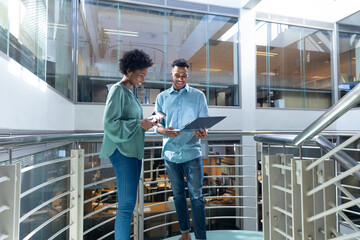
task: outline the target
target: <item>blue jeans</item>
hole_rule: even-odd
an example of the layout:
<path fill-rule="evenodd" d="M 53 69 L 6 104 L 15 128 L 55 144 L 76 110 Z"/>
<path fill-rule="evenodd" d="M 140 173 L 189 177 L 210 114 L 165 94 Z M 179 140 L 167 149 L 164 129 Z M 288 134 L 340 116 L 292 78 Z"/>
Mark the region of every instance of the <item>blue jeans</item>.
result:
<path fill-rule="evenodd" d="M 130 158 L 123 155 L 116 149 L 113 154 L 109 157 L 115 171 L 117 182 L 118 205 L 118 209 L 115 222 L 115 240 L 130 240 L 131 219 L 134 209 L 136 202 L 137 195 L 137 191 L 142 164 L 142 161 L 136 158 Z"/>
<path fill-rule="evenodd" d="M 196 239 L 206 239 L 206 226 L 205 205 L 202 194 L 203 178 L 203 167 L 202 158 L 201 157 L 182 163 L 175 163 L 165 160 L 166 169 L 170 180 L 173 193 L 176 211 L 178 217 L 180 229 L 182 233 L 190 232 L 190 224 L 188 206 L 186 198 L 184 174 L 186 176 L 190 198 L 193 224 L 193 227 Z"/>

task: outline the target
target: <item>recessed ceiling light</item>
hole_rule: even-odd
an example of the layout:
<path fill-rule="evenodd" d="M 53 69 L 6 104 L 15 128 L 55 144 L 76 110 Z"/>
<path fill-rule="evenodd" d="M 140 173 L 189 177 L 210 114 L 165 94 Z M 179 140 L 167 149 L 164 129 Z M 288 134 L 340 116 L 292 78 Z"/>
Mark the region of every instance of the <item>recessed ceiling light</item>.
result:
<path fill-rule="evenodd" d="M 279 55 L 277 54 L 279 53 L 264 52 L 260 51 L 256 51 L 256 55 L 261 56 L 270 56 L 271 57 Z"/>

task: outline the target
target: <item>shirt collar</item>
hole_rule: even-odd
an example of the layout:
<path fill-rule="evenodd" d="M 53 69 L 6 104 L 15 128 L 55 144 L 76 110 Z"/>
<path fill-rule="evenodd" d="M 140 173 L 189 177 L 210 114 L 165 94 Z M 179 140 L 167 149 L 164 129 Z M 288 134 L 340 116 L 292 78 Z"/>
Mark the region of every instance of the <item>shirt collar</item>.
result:
<path fill-rule="evenodd" d="M 189 86 L 187 83 L 184 88 L 179 91 L 179 93 L 183 91 L 189 92 L 190 87 Z M 173 84 L 169 90 L 170 90 L 170 93 L 176 92 L 178 92 L 174 89 Z"/>

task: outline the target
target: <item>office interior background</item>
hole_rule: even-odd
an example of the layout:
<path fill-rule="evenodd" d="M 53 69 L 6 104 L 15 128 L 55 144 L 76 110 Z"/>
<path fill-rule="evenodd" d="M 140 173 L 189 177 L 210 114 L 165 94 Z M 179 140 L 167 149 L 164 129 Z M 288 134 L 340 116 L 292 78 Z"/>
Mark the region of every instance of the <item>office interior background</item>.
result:
<path fill-rule="evenodd" d="M 107 94 L 110 87 L 123 77 L 118 68 L 118 61 L 124 52 L 138 47 L 149 54 L 154 62 L 144 83 L 140 88 L 132 90 L 142 105 L 146 116 L 152 113 L 157 94 L 171 86 L 170 70 L 172 61 L 177 58 L 186 58 L 190 65 L 189 85 L 201 90 L 207 99 L 211 116 L 221 115 L 228 117 L 212 128 L 212 133 L 224 134 L 219 138 L 209 136 L 214 145 L 240 141 L 243 145 L 254 145 L 253 135 L 232 136 L 235 132 L 249 133 L 259 131 L 300 132 L 332 106 L 360 82 L 360 2 L 355 0 L 280 1 L 261 0 L 223 1 L 131 0 L 118 1 L 100 0 L 0 0 L 0 103 L 1 109 L 0 136 L 7 138 L 12 136 L 46 134 L 103 133 L 102 120 Z M 328 131 L 359 131 L 360 108 L 355 107 L 327 128 Z M 67 155 L 70 149 L 60 146 L 47 150 L 18 161 L 36 162 L 36 158 L 53 154 L 58 156 Z M 235 154 L 225 147 L 213 147 L 212 151 L 221 154 Z M 102 142 L 88 143 L 85 148 L 98 150 Z M 147 140 L 147 146 L 161 146 L 161 140 Z M 24 227 L 23 236 L 37 228 L 31 225 Z M 257 230 L 251 221 L 241 223 L 251 230 Z M 9 153 L 4 150 L 0 155 L 0 161 L 5 161 Z M 34 207 L 23 198 L 22 204 L 30 209 Z M 151 163 L 151 169 L 156 169 L 162 165 Z M 251 210 L 243 210 L 251 215 L 258 214 Z M 151 154 L 159 155 L 159 150 L 154 150 Z M 29 184 L 35 180 L 29 175 Z M 154 239 L 159 236 L 154 233 Z"/>

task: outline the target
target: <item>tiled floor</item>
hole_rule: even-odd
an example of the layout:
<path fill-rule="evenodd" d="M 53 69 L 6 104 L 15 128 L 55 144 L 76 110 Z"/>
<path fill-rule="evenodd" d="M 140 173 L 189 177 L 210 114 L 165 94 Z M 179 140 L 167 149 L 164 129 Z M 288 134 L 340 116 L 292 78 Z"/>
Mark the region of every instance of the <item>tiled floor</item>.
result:
<path fill-rule="evenodd" d="M 263 238 L 263 233 L 261 232 L 251 231 L 231 230 L 216 230 L 212 231 L 207 231 L 207 240 L 240 240 L 244 239 L 249 240 L 262 240 Z M 178 240 L 180 236 L 175 236 L 177 237 L 173 237 L 165 239 L 166 240 Z M 192 232 L 191 234 L 192 240 L 195 240 L 194 234 Z"/>

